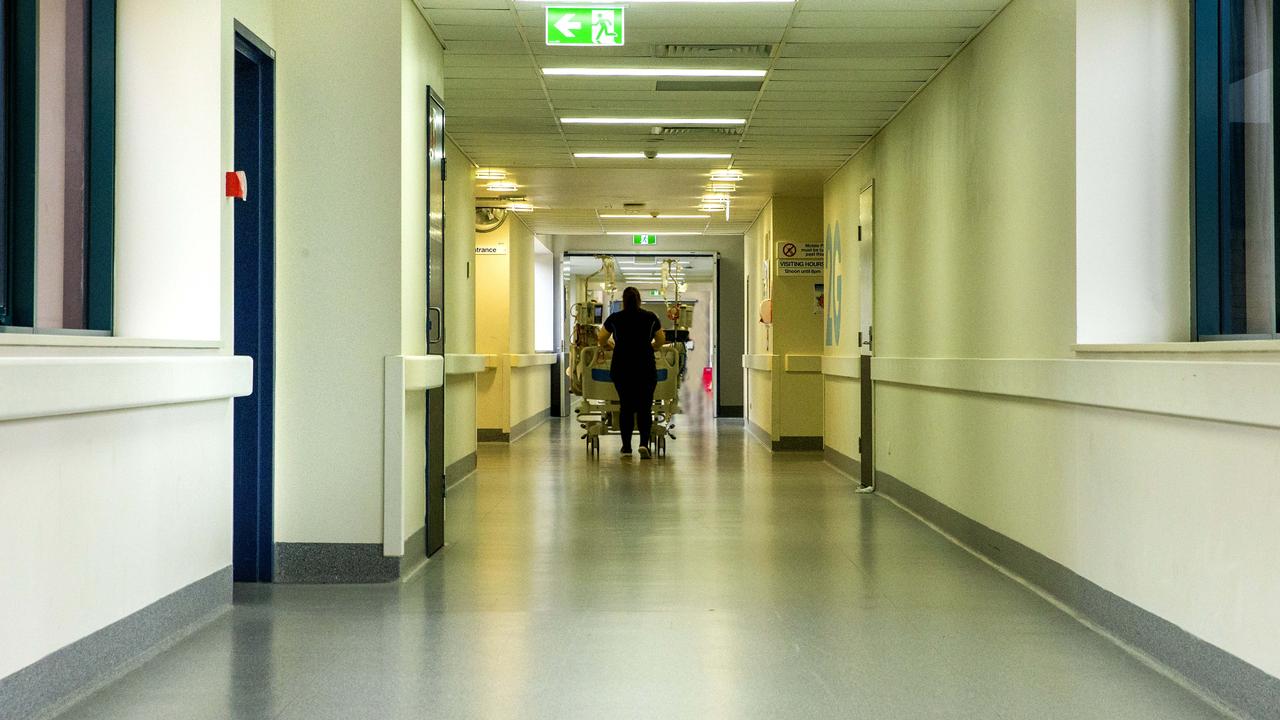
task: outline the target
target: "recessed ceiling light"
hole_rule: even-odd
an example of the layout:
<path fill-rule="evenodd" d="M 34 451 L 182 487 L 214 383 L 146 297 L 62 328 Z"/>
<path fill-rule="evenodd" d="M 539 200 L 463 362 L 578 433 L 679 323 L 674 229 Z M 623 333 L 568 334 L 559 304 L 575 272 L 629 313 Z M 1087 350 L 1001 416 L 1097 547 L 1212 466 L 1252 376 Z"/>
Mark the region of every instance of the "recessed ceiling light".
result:
<path fill-rule="evenodd" d="M 514 212 L 521 213 L 531 212 L 535 209 L 531 204 L 523 203 L 514 203 L 507 206 L 507 209 Z"/>
<path fill-rule="evenodd" d="M 728 204 L 732 198 L 726 195 L 720 194 L 707 194 L 702 197 L 702 201 L 705 203 L 714 204 Z"/>
<path fill-rule="evenodd" d="M 543 75 L 552 76 L 621 77 L 764 77 L 768 72 L 764 70 L 742 69 L 659 68 L 598 68 L 564 67 L 562 68 L 542 68 Z"/>
<path fill-rule="evenodd" d="M 645 159 L 650 157 L 642 152 L 603 153 L 591 152 L 574 153 L 574 158 L 595 159 Z M 733 155 L 722 153 L 656 153 L 653 157 L 657 159 L 671 159 L 675 160 L 690 159 L 729 159 Z"/>
<path fill-rule="evenodd" d="M 713 181 L 718 182 L 737 182 L 743 179 L 743 172 L 736 170 L 713 170 L 710 176 Z"/>
<path fill-rule="evenodd" d="M 704 4 L 751 3 L 760 4 L 764 3 L 779 4 L 793 4 L 796 0 L 626 0 L 627 4 L 645 3 L 650 4 L 662 3 L 667 4 Z M 592 5 L 593 4 L 618 4 L 616 0 L 519 0 L 523 2 L 530 3 L 537 2 L 551 5 L 568 3 Z"/>
<path fill-rule="evenodd" d="M 597 159 L 645 159 L 645 154 L 641 152 L 635 153 L 599 153 L 583 152 L 574 154 L 574 158 Z"/>
<path fill-rule="evenodd" d="M 702 232 L 665 232 L 637 230 L 635 231 L 612 231 L 605 233 L 610 236 L 650 235 L 663 236 L 693 236 L 702 235 Z"/>
<path fill-rule="evenodd" d="M 736 186 L 731 184 L 719 183 L 712 183 L 706 188 L 712 193 L 731 193 L 736 192 Z"/>
<path fill-rule="evenodd" d="M 604 219 L 628 219 L 633 220 L 637 219 L 646 220 L 654 219 L 658 220 L 695 219 L 705 219 L 710 216 L 704 214 L 690 215 L 668 214 L 660 214 L 655 216 L 631 214 L 632 215 L 618 214 L 602 214 L 597 217 Z"/>
<path fill-rule="evenodd" d="M 616 125 L 682 126 L 698 125 L 715 126 L 736 126 L 745 124 L 747 120 L 739 118 L 635 118 L 613 117 L 573 117 L 560 119 L 563 124 Z"/>
<path fill-rule="evenodd" d="M 507 177 L 507 173 L 505 171 L 493 169 L 482 169 L 476 171 L 475 177 L 479 180 L 503 180 Z"/>
<path fill-rule="evenodd" d="M 704 212 L 723 212 L 727 210 L 727 205 L 710 203 L 700 205 L 698 209 Z"/>
<path fill-rule="evenodd" d="M 492 192 L 513 192 L 517 190 L 519 186 L 515 183 L 509 182 L 493 182 L 486 185 L 486 190 Z"/>

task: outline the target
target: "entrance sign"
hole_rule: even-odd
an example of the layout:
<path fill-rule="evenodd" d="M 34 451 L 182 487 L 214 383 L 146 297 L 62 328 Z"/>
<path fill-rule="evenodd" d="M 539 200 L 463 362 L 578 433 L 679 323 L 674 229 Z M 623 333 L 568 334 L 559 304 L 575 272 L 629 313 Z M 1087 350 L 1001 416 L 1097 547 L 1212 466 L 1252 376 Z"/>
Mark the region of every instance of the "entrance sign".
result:
<path fill-rule="evenodd" d="M 619 47 L 624 45 L 624 9 L 620 7 L 589 6 L 585 7 L 561 6 L 547 6 L 545 10 L 546 24 L 546 44 L 550 46 L 598 46 Z"/>
<path fill-rule="evenodd" d="M 824 242 L 796 242 L 784 241 L 777 243 L 776 257 L 778 277 L 814 276 L 822 277 L 825 269 L 825 253 Z"/>
<path fill-rule="evenodd" d="M 477 255 L 504 255 L 508 254 L 508 249 L 505 242 L 486 242 L 482 243 L 478 243 L 475 251 Z"/>
<path fill-rule="evenodd" d="M 639 234 L 633 236 L 633 244 L 638 245 L 656 245 L 657 239 L 656 235 Z"/>

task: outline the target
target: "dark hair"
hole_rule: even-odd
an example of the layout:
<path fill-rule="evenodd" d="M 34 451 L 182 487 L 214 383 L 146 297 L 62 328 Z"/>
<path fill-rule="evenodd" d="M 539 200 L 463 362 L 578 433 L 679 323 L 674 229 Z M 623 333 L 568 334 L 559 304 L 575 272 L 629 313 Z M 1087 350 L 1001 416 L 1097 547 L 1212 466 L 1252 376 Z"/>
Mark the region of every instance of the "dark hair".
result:
<path fill-rule="evenodd" d="M 639 309 L 641 305 L 641 296 L 639 291 L 634 287 L 627 287 L 623 293 L 623 308 L 628 310 Z"/>

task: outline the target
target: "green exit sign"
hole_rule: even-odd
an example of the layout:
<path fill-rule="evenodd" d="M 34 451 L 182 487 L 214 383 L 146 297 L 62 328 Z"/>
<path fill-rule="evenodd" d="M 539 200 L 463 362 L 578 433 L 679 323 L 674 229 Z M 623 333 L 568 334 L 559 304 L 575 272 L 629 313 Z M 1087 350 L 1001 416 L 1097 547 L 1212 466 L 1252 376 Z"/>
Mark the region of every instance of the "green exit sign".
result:
<path fill-rule="evenodd" d="M 656 245 L 657 241 L 657 235 L 638 234 L 633 236 L 633 244 L 638 245 Z"/>
<path fill-rule="evenodd" d="M 611 47 L 624 45 L 624 9 L 620 7 L 608 7 L 594 6 L 584 7 L 562 6 L 547 6 L 545 10 L 546 14 L 546 44 L 550 46 L 607 46 Z"/>

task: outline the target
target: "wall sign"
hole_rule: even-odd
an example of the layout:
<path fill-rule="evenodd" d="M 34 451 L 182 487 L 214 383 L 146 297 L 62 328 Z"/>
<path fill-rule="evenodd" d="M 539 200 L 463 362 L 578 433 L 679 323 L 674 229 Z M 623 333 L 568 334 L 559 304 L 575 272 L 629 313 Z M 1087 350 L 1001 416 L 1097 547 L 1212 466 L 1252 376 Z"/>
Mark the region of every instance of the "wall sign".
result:
<path fill-rule="evenodd" d="M 823 242 L 798 242 L 782 241 L 777 243 L 776 261 L 778 277 L 816 276 L 820 277 L 824 274 L 825 266 L 825 251 Z"/>
<path fill-rule="evenodd" d="M 620 7 L 607 7 L 593 6 L 583 7 L 561 6 L 547 6 L 545 10 L 546 24 L 546 44 L 550 46 L 597 46 L 618 47 L 624 45 L 624 9 Z"/>
<path fill-rule="evenodd" d="M 638 234 L 633 236 L 633 244 L 638 245 L 656 245 L 658 236 L 649 234 Z"/>
<path fill-rule="evenodd" d="M 508 255 L 508 246 L 504 243 L 485 243 L 483 244 L 477 244 L 475 251 L 476 255 Z"/>

